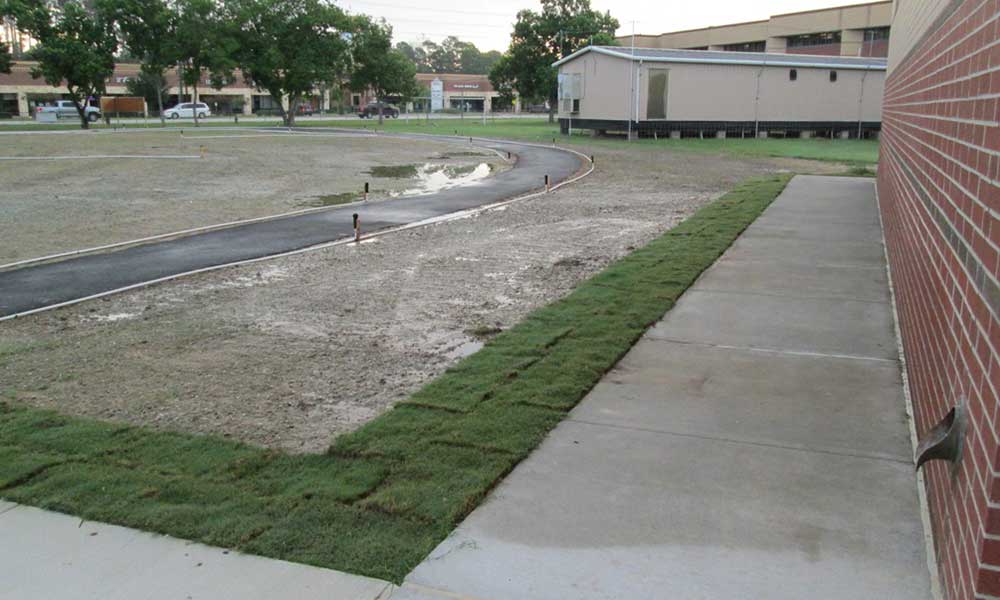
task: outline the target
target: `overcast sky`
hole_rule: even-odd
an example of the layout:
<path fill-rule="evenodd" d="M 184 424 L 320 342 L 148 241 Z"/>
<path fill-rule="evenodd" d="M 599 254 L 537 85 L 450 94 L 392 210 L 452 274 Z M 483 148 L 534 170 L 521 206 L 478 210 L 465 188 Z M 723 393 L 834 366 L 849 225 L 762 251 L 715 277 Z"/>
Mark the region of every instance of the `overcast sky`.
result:
<path fill-rule="evenodd" d="M 474 43 L 482 50 L 505 50 L 509 42 L 510 32 L 518 11 L 525 8 L 540 10 L 540 3 L 527 0 L 464 0 L 460 3 L 453 0 L 423 0 L 419 3 L 400 0 L 339 0 L 338 4 L 354 13 L 364 13 L 384 18 L 393 25 L 396 41 L 418 42 L 428 39 L 438 42 L 449 34 Z M 620 35 L 630 34 L 635 20 L 635 32 L 650 34 L 761 19 L 776 14 L 851 4 L 859 0 L 592 0 L 592 7 L 602 11 L 609 10 L 621 23 Z"/>

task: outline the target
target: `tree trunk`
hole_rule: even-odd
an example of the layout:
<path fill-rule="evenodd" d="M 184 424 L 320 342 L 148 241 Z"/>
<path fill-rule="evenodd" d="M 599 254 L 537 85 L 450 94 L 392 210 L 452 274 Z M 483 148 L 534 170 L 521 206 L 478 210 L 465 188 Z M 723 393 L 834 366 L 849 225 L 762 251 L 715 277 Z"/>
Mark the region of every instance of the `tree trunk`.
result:
<path fill-rule="evenodd" d="M 197 84 L 192 84 L 192 108 L 194 120 L 195 127 L 200 127 L 198 116 L 198 89 Z"/>
<path fill-rule="evenodd" d="M 289 96 L 289 109 L 283 116 L 283 121 L 286 127 L 293 127 L 295 124 L 295 120 L 297 113 L 298 107 L 301 101 L 298 97 L 293 97 Z"/>
<path fill-rule="evenodd" d="M 161 120 L 161 125 L 165 126 L 166 124 L 165 118 L 163 114 L 163 110 L 162 95 L 164 79 L 162 72 L 157 79 L 157 106 L 160 122 Z"/>
<path fill-rule="evenodd" d="M 384 105 L 381 101 L 377 101 L 379 102 L 378 107 L 378 122 L 379 126 L 383 126 L 383 120 L 384 116 L 383 113 Z"/>
<path fill-rule="evenodd" d="M 81 129 L 85 130 L 89 129 L 89 121 L 88 121 L 85 109 L 77 98 L 77 93 L 72 90 L 73 89 L 67 88 L 70 92 L 71 98 L 78 113 L 78 115 L 81 121 Z"/>

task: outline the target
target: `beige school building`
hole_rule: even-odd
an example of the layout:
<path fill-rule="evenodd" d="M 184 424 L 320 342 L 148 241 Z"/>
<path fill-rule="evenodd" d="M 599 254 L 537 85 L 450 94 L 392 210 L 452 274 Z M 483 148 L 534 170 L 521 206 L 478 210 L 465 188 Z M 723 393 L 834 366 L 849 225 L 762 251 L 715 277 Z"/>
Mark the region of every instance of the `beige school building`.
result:
<path fill-rule="evenodd" d="M 803 136 L 872 137 L 880 128 L 886 61 L 881 58 L 770 53 L 589 46 L 553 64 L 559 70 L 559 121 L 564 134 L 572 129 L 588 129 L 598 132 L 626 132 L 632 135 L 744 137 L 776 135 Z"/>
<path fill-rule="evenodd" d="M 639 34 L 634 37 L 634 44 L 639 47 L 748 52 L 788 53 L 841 56 L 887 57 L 890 29 L 893 13 L 891 0 L 775 15 L 763 20 L 656 34 Z M 632 46 L 633 36 L 622 36 L 617 39 L 621 46 Z"/>

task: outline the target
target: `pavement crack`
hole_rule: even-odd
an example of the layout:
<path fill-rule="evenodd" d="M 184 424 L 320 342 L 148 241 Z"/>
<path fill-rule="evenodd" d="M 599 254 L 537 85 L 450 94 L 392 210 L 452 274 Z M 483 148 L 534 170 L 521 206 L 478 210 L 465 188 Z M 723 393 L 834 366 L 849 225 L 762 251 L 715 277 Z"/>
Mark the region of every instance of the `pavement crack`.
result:
<path fill-rule="evenodd" d="M 585 425 L 643 432 L 711 441 L 715 441 L 739 445 L 779 449 L 811 453 L 864 459 L 901 464 L 912 466 L 913 462 L 908 458 L 902 458 L 870 453 L 842 451 L 819 448 L 811 448 L 797 445 L 773 443 L 701 434 L 671 431 L 667 430 L 598 422 L 579 419 L 568 418 L 564 421 Z"/>

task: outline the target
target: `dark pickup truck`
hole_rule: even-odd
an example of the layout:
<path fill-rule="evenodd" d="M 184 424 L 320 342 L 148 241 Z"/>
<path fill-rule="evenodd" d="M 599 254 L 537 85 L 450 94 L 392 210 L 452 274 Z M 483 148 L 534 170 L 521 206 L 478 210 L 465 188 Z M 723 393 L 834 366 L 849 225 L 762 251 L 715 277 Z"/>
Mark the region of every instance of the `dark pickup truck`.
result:
<path fill-rule="evenodd" d="M 399 109 L 389 104 L 374 102 L 368 104 L 358 112 L 358 116 L 363 119 L 366 118 L 377 118 L 379 114 L 379 108 L 381 104 L 383 116 L 389 118 L 398 118 L 399 114 Z"/>

